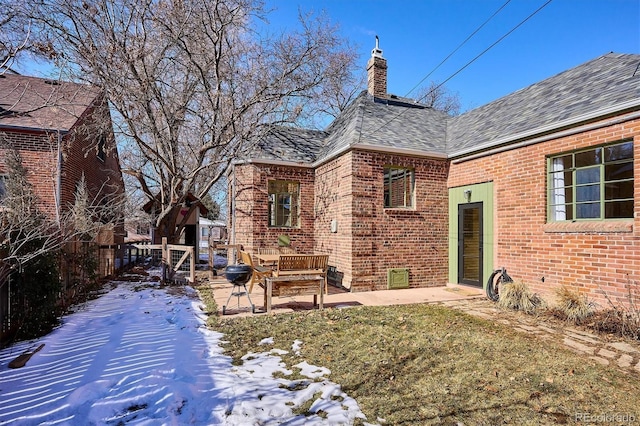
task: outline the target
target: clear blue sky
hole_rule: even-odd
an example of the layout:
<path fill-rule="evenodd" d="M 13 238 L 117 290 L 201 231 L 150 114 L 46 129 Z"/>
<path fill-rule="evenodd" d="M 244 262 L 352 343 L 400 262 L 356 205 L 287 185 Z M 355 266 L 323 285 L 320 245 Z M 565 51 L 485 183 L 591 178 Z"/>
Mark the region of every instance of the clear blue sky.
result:
<path fill-rule="evenodd" d="M 446 83 L 448 90 L 458 92 L 464 110 L 474 108 L 607 53 L 640 53 L 640 0 L 552 0 L 548 5 L 489 51 Z M 380 47 L 388 63 L 388 91 L 403 97 L 504 4 L 505 0 L 267 0 L 267 5 L 276 9 L 270 16 L 271 26 L 285 28 L 295 25 L 299 6 L 303 10 L 325 11 L 333 22 L 340 24 L 342 35 L 357 44 L 363 70 L 375 44 L 375 35 L 380 36 Z M 548 0 L 512 0 L 469 41 L 427 79 L 442 82 L 499 39 L 544 4 Z"/>
<path fill-rule="evenodd" d="M 270 28 L 275 31 L 297 26 L 298 11 L 324 11 L 333 22 L 340 25 L 341 34 L 357 46 L 363 71 L 375 44 L 375 35 L 380 36 L 380 47 L 388 63 L 388 92 L 396 95 L 412 97 L 416 92 L 409 93 L 425 76 L 434 71 L 423 84 L 445 81 L 549 0 L 512 0 L 470 40 L 439 68 L 433 70 L 470 35 L 508 1 L 506 0 L 265 0 L 268 8 L 275 9 L 269 16 Z M 463 111 L 474 108 L 607 53 L 640 53 L 640 0 L 552 0 L 548 5 L 499 43 L 446 83 L 448 89 L 459 94 Z M 18 68 L 21 72 L 37 75 L 44 73 L 41 68 L 30 63 Z"/>

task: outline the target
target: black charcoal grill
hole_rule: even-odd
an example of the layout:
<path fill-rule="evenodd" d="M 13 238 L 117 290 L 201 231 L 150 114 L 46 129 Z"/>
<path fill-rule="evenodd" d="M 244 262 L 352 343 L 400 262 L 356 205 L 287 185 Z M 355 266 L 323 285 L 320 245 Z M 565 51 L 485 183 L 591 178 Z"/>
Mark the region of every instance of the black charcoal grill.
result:
<path fill-rule="evenodd" d="M 232 290 L 228 298 L 226 303 L 222 308 L 222 315 L 226 314 L 227 307 L 232 297 L 237 297 L 237 308 L 240 309 L 240 299 L 243 295 L 247 297 L 252 313 L 255 313 L 255 307 L 251 301 L 249 293 L 247 289 L 246 284 L 251 278 L 253 271 L 252 267 L 250 265 L 239 264 L 235 265 L 230 265 L 225 268 L 225 277 L 233 286 Z"/>

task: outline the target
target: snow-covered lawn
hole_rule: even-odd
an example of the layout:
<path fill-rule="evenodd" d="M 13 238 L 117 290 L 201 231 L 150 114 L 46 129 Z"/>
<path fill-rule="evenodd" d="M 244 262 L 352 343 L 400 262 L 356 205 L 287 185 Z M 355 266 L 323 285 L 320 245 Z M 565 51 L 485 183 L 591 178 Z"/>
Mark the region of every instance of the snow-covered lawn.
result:
<path fill-rule="evenodd" d="M 264 352 L 247 354 L 243 366 L 233 366 L 220 345 L 225 336 L 204 327 L 206 319 L 195 291 L 188 287 L 161 287 L 155 282 L 114 282 L 115 288 L 97 299 L 86 303 L 64 318 L 61 326 L 40 340 L 20 343 L 0 351 L 0 424 L 35 425 L 104 425 L 108 424 L 177 425 L 266 425 L 351 424 L 356 417 L 364 418 L 356 401 L 342 392 L 340 386 L 328 380 L 331 371 L 304 363 L 304 342 L 294 341 L 289 348 L 274 348 L 270 339 L 263 340 Z M 43 348 L 22 368 L 12 369 L 7 365 L 20 354 L 42 344 Z M 299 352 L 301 362 L 296 366 L 285 367 L 279 355 L 286 351 Z M 298 368 L 308 380 L 287 380 L 292 367 Z M 307 415 L 295 415 L 295 409 L 311 400 Z"/>

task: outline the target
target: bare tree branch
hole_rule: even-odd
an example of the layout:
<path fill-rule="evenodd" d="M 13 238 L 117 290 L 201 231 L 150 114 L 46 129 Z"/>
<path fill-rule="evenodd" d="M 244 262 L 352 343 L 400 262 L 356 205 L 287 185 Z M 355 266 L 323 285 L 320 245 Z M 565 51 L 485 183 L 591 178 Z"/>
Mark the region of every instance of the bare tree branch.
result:
<path fill-rule="evenodd" d="M 20 52 L 27 49 L 29 40 L 30 30 L 29 22 L 25 22 L 21 13 L 21 2 L 13 0 L 4 0 L 0 9 L 0 74 L 5 73 L 15 62 Z"/>
<path fill-rule="evenodd" d="M 175 211 L 190 193 L 202 199 L 221 177 L 233 158 L 242 157 L 252 143 L 272 124 L 306 124 L 319 113 L 335 114 L 357 91 L 352 88 L 356 57 L 353 50 L 324 16 L 300 14 L 300 30 L 273 35 L 258 34 L 256 24 L 267 16 L 259 0 L 159 0 L 155 1 L 123 0 L 30 0 L 34 22 L 47 28 L 38 44 L 53 47 L 56 57 L 68 60 L 76 77 L 104 88 L 110 101 L 117 129 L 124 172 L 132 176 L 138 188 L 148 199 L 157 201 L 156 226 L 167 219 L 171 221 Z M 176 229 L 170 223 L 163 228 Z"/>
<path fill-rule="evenodd" d="M 448 91 L 446 87 L 436 82 L 432 81 L 429 85 L 417 90 L 417 98 L 420 102 L 437 110 L 452 116 L 458 115 L 460 114 L 461 104 L 459 94 Z"/>

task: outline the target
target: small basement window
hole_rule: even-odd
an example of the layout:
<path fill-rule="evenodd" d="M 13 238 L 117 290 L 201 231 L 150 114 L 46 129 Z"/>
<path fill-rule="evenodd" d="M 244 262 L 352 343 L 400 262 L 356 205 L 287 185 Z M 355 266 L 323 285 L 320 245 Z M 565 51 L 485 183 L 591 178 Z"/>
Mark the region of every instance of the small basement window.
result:
<path fill-rule="evenodd" d="M 6 196 L 6 185 L 7 175 L 0 175 L 0 205 L 4 203 L 3 202 Z"/>
<path fill-rule="evenodd" d="M 97 147 L 97 158 L 103 162 L 104 162 L 106 158 L 105 147 L 106 141 L 106 137 L 103 135 L 101 135 L 98 140 Z"/>

